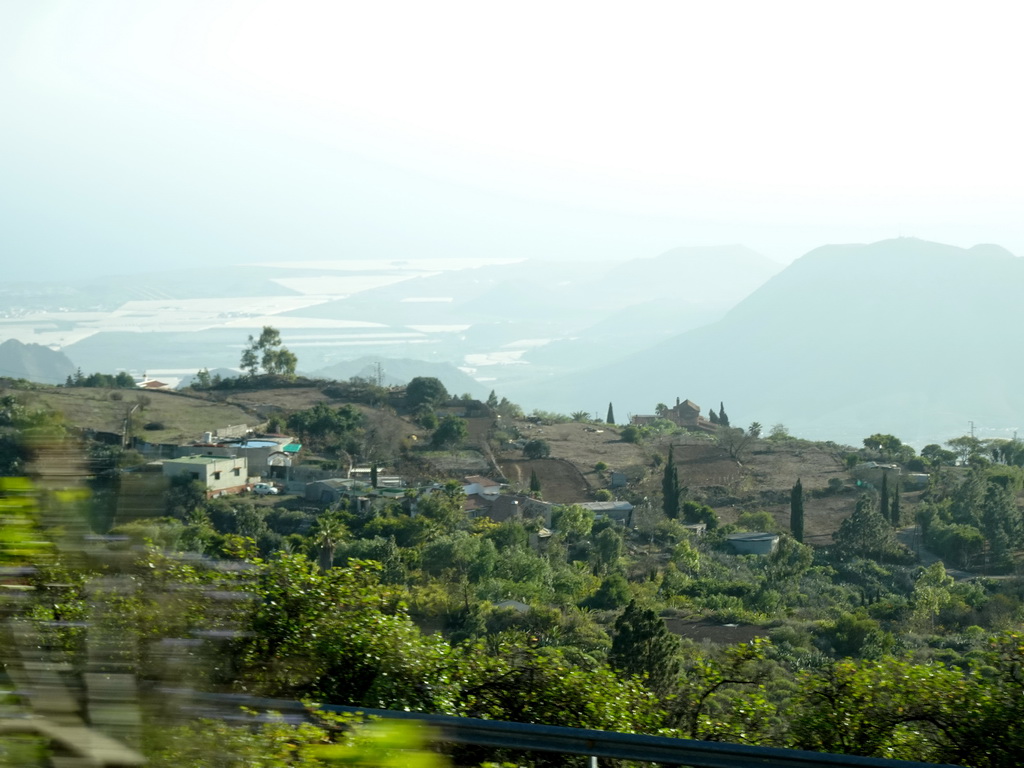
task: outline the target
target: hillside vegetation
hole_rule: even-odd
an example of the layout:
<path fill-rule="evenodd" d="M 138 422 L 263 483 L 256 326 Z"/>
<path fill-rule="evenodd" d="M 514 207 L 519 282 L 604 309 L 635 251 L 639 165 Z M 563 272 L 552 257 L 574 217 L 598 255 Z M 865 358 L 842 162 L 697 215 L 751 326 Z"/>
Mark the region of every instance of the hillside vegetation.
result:
<path fill-rule="evenodd" d="M 358 379 L 340 383 L 253 375 L 181 394 L 149 393 L 144 413 L 165 417 L 164 434 L 194 436 L 237 421 L 302 440 L 298 467 L 344 478 L 354 466 L 407 479 L 409 487 L 388 493 L 367 485 L 330 503 L 309 501 L 292 477 L 282 478 L 280 495 L 210 497 L 196 480 L 169 482 L 138 465 L 151 450 L 142 431 L 129 450 L 84 441 L 78 427 L 101 428 L 138 395 L 24 385 L 4 389 L 0 421 L 4 474 L 28 476 L 0 487 L 0 497 L 25 520 L 0 541 L 0 557 L 29 574 L 35 587 L 12 611 L 49 634 L 45 653 L 60 653 L 68 686 L 79 686 L 96 658 L 92 638 L 116 636 L 133 647 L 131 667 L 143 702 L 136 736 L 156 765 L 202 765 L 191 746 L 208 725 L 143 693 L 186 684 L 200 690 L 930 761 L 992 768 L 1016 765 L 1024 742 L 1019 672 L 1024 664 L 1024 583 L 1019 576 L 1024 540 L 1024 443 L 961 438 L 917 452 L 889 433 L 867 434 L 856 447 L 797 439 L 781 425 L 737 429 L 724 423 L 690 433 L 661 418 L 641 427 L 603 423 L 584 414 L 525 413 L 493 392 L 486 402 L 452 397 L 437 379 L 422 376 L 397 389 Z M 472 472 L 503 481 L 512 513 L 494 517 L 482 499 L 467 499 L 461 479 Z M 281 724 L 278 738 L 294 746 L 280 765 L 318 765 L 307 747 L 333 739 L 329 730 L 303 731 Z M 567 764 L 560 758 L 448 746 L 456 765 L 497 759 L 538 766 Z M 222 726 L 221 746 L 244 763 L 266 746 L 269 733 Z M 604 500 L 628 503 L 629 514 L 605 515 L 579 504 Z M 86 527 L 96 536 L 63 535 Z M 27 481 L 46 491 L 26 494 Z"/>

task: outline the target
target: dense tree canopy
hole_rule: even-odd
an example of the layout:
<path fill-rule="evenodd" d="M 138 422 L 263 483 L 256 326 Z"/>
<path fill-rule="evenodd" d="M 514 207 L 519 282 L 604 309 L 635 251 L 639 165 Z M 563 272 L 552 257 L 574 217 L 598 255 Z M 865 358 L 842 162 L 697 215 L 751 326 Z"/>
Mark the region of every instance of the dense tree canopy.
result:
<path fill-rule="evenodd" d="M 443 383 L 435 377 L 414 377 L 408 384 L 406 388 L 406 397 L 408 406 L 414 409 L 421 406 L 436 406 L 448 400 L 449 395 Z"/>

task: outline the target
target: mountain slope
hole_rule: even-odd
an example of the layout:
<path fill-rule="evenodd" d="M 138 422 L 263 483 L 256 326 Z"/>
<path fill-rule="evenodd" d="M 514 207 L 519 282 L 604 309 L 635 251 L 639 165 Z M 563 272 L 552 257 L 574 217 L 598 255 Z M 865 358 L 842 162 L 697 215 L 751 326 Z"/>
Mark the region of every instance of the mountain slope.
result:
<path fill-rule="evenodd" d="M 76 367 L 66 355 L 37 344 L 25 344 L 14 339 L 9 339 L 0 345 L 0 376 L 12 378 L 21 378 L 40 383 L 53 384 L 64 383 L 69 375 L 74 374 Z"/>
<path fill-rule="evenodd" d="M 616 402 L 616 411 L 651 412 L 655 403 L 686 396 L 706 407 L 724 400 L 734 422 L 784 423 L 801 436 L 854 440 L 876 431 L 892 432 L 910 441 L 942 439 L 967 432 L 969 419 L 986 429 L 1013 429 L 1024 409 L 1024 364 L 1016 353 L 1012 335 L 1024 324 L 1024 262 L 996 245 L 964 249 L 911 239 L 898 239 L 867 245 L 824 246 L 802 257 L 749 296 L 717 323 L 683 334 L 587 374 L 562 377 L 514 395 L 521 398 L 547 396 L 544 407 L 594 409 L 589 399 Z"/>

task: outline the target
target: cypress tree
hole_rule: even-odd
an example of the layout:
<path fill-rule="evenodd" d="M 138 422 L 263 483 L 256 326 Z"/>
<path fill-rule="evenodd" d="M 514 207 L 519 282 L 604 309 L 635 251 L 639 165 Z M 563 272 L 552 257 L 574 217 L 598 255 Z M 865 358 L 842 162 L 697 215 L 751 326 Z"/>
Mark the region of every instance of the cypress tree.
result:
<path fill-rule="evenodd" d="M 791 492 L 791 515 L 790 522 L 792 535 L 797 542 L 803 543 L 804 525 L 803 492 L 801 480 L 800 481 L 799 477 Z"/>
<path fill-rule="evenodd" d="M 709 420 L 712 424 L 716 424 L 716 425 L 720 423 L 719 417 L 716 411 L 712 407 L 709 411 Z"/>
<path fill-rule="evenodd" d="M 880 496 L 880 506 L 879 511 L 882 517 L 888 521 L 891 521 L 890 502 L 890 498 L 888 486 L 888 472 L 883 472 Z"/>
<path fill-rule="evenodd" d="M 529 486 L 531 492 L 535 493 L 539 493 L 541 490 L 541 485 L 538 477 L 535 470 L 531 470 L 531 474 Z"/>
<path fill-rule="evenodd" d="M 894 489 L 890 511 L 891 519 L 894 526 L 897 527 L 901 524 L 901 511 L 900 488 L 898 482 Z"/>
<path fill-rule="evenodd" d="M 724 409 L 724 403 L 720 402 L 720 407 L 718 417 L 719 423 L 725 427 L 729 427 L 730 425 L 729 419 Z"/>
<path fill-rule="evenodd" d="M 663 497 L 663 509 L 668 519 L 678 519 L 680 511 L 680 492 L 678 476 L 678 471 L 674 463 L 673 452 L 673 446 L 670 445 L 668 456 L 665 466 L 662 483 Z"/>
<path fill-rule="evenodd" d="M 607 414 L 606 423 L 613 425 L 615 424 L 613 408 L 612 404 L 610 401 L 608 408 Z"/>

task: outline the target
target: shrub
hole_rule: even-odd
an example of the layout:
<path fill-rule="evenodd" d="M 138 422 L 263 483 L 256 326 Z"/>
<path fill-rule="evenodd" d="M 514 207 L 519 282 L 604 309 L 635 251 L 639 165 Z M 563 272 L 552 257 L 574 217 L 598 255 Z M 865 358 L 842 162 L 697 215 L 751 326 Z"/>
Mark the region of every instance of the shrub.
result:
<path fill-rule="evenodd" d="M 606 489 L 600 489 L 595 492 L 594 496 L 597 501 L 610 501 L 613 499 L 613 495 L 610 490 Z"/>
<path fill-rule="evenodd" d="M 606 470 L 608 466 L 605 462 L 600 461 L 595 464 L 595 471 L 602 472 Z"/>
<path fill-rule="evenodd" d="M 547 441 L 540 439 L 534 439 L 526 443 L 523 449 L 523 453 L 527 458 L 534 459 L 544 458 L 550 456 L 550 446 Z"/>
<path fill-rule="evenodd" d="M 623 441 L 629 443 L 635 443 L 639 442 L 641 435 L 640 429 L 632 424 L 622 429 L 620 436 Z"/>
<path fill-rule="evenodd" d="M 166 429 L 166 425 L 162 422 L 156 421 L 145 423 L 143 429 L 149 431 L 160 431 Z"/>

